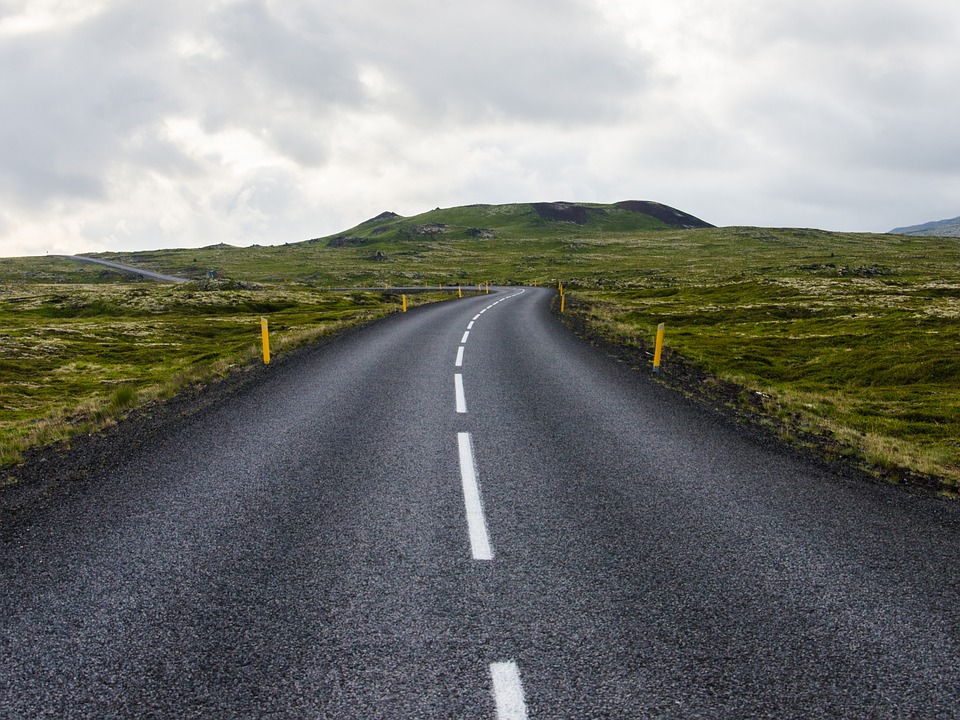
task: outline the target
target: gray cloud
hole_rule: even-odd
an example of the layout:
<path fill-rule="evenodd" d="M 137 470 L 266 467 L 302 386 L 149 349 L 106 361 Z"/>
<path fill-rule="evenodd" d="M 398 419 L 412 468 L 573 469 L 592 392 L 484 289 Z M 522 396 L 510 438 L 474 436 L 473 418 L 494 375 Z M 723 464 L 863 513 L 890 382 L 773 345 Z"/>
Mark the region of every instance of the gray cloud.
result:
<path fill-rule="evenodd" d="M 6 100 L 0 123 L 1 254 L 78 243 L 106 246 L 279 242 L 333 232 L 387 208 L 408 214 L 444 204 L 521 201 L 557 198 L 608 201 L 630 198 L 659 199 L 720 224 L 810 225 L 876 230 L 959 213 L 955 199 L 960 180 L 960 143 L 953 128 L 960 108 L 960 7 L 947 0 L 811 0 L 786 2 L 681 0 L 496 0 L 474 4 L 421 0 L 356 0 L 350 3 L 250 0 L 152 3 L 120 0 L 74 7 L 25 31 L 13 25 L 32 5 L 0 2 L 0 92 Z"/>
<path fill-rule="evenodd" d="M 915 50 L 919 42 L 944 42 L 956 37 L 956 32 L 950 21 L 951 17 L 956 18 L 956 7 L 947 0 L 924 0 L 920 2 L 905 2 L 901 0 L 873 0 L 869 3 L 831 0 L 810 0 L 806 2 L 790 2 L 772 6 L 768 4 L 758 14 L 759 20 L 756 25 L 760 40 L 790 40 L 831 52 L 853 48 L 872 54 L 903 48 Z"/>
<path fill-rule="evenodd" d="M 449 113 L 458 119 L 491 114 L 516 119 L 549 122 L 601 121 L 622 110 L 622 101 L 642 88 L 646 67 L 619 53 L 623 42 L 580 3 L 564 2 L 540 2 L 520 3 L 497 0 L 488 3 L 469 5 L 423 2 L 418 5 L 433 8 L 420 14 L 424 21 L 412 26 L 381 56 L 388 72 L 416 97 L 421 107 L 441 115 Z"/>
<path fill-rule="evenodd" d="M 124 144 L 133 132 L 156 122 L 170 102 L 162 82 L 162 73 L 152 66 L 149 58 L 157 55 L 156 34 L 146 31 L 153 25 L 148 18 L 139 17 L 129 6 L 121 6 L 75 31 L 46 33 L 42 40 L 30 35 L 7 40 L 0 46 L 0 66 L 8 69 L 0 74 L 0 93 L 11 101 L 0 127 L 0 142 L 5 150 L 0 172 L 14 195 L 26 205 L 39 205 L 59 197 L 95 200 L 105 199 L 104 170 L 111 161 L 126 154 Z"/>

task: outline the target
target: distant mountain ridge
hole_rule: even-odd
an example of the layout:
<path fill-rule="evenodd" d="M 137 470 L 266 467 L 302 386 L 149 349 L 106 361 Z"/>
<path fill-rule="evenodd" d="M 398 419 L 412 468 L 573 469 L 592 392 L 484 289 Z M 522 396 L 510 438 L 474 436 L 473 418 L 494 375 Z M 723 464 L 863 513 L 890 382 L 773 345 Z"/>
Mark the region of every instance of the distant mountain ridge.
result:
<path fill-rule="evenodd" d="M 340 234 L 306 241 L 312 243 L 323 242 L 332 247 L 350 247 L 410 240 L 476 240 L 542 238 L 564 236 L 591 237 L 656 230 L 710 228 L 714 226 L 690 214 L 657 202 L 633 200 L 610 204 L 559 202 L 493 205 L 471 205 L 444 209 L 440 208 L 408 218 L 386 211 Z"/>
<path fill-rule="evenodd" d="M 890 231 L 889 234 L 898 234 L 922 236 L 960 237 L 960 217 L 955 218 L 931 222 L 918 225 L 896 228 Z"/>

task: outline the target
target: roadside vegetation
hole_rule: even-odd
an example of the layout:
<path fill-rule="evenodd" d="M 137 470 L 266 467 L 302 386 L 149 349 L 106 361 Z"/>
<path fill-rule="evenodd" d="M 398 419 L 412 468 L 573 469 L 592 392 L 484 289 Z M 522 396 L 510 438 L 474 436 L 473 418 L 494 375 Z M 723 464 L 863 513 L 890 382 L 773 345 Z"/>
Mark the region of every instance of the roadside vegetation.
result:
<path fill-rule="evenodd" d="M 16 461 L 20 449 L 110 421 L 132 407 L 243 366 L 259 354 L 259 315 L 268 316 L 278 342 L 305 342 L 343 326 L 398 310 L 399 297 L 378 292 L 350 292 L 339 288 L 475 287 L 475 283 L 564 285 L 567 295 L 565 319 L 583 333 L 624 351 L 637 366 L 647 366 L 657 323 L 666 322 L 667 351 L 661 381 L 764 423 L 787 441 L 847 459 L 891 480 L 924 481 L 953 493 L 960 484 L 960 239 L 759 228 L 679 228 L 619 206 L 550 206 L 510 205 L 440 209 L 410 219 L 387 213 L 335 236 L 278 246 L 242 248 L 219 245 L 201 249 L 102 254 L 98 257 L 196 280 L 180 287 L 134 282 L 114 271 L 51 257 L 0 259 L 0 406 L 0 462 Z M 205 281 L 210 271 L 232 280 Z"/>
<path fill-rule="evenodd" d="M 649 357 L 658 322 L 665 322 L 668 349 L 661 381 L 764 424 L 789 443 L 812 449 L 828 458 L 844 457 L 885 479 L 930 485 L 952 494 L 960 485 L 960 263 L 960 241 L 947 239 L 838 235 L 790 230 L 727 229 L 688 236 L 688 252 L 664 258 L 655 272 L 598 287 L 590 276 L 575 281 L 568 297 L 568 313 L 606 342 L 635 350 L 638 360 Z M 720 239 L 730 258 L 713 257 Z M 690 375 L 690 364 L 705 374 Z"/>
<path fill-rule="evenodd" d="M 260 316 L 269 318 L 271 351 L 275 359 L 294 348 L 345 328 L 401 310 L 401 295 L 378 292 L 322 292 L 307 285 L 257 285 L 233 281 L 205 281 L 176 285 L 142 282 L 101 282 L 94 284 L 2 283 L 0 294 L 0 467 L 17 463 L 26 449 L 59 442 L 112 425 L 129 411 L 262 362 Z M 408 306 L 451 297 L 449 293 L 408 295 Z"/>

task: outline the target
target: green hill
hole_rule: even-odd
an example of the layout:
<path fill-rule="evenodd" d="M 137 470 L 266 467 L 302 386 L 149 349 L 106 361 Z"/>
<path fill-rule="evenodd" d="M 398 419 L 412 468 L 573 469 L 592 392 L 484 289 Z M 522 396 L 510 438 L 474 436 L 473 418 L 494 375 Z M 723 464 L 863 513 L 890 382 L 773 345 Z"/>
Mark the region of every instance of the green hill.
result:
<path fill-rule="evenodd" d="M 557 263 L 567 265 L 567 272 L 586 265 L 620 265 L 614 258 L 625 253 L 632 256 L 632 239 L 658 237 L 712 231 L 713 226 L 689 214 L 655 202 L 627 201 L 608 205 L 564 202 L 468 206 L 434 210 L 407 218 L 387 211 L 350 229 L 329 236 L 271 246 L 238 247 L 222 243 L 191 249 L 93 253 L 91 257 L 200 281 L 212 275 L 256 282 L 298 281 L 318 286 L 444 285 L 484 281 L 522 283 L 545 274 L 551 276 Z M 129 282 L 129 277 L 116 271 L 52 256 L 0 261 L 0 281 L 26 281 L 59 283 L 98 283 Z"/>
<path fill-rule="evenodd" d="M 306 241 L 311 243 L 326 242 L 330 247 L 358 246 L 384 242 L 435 238 L 447 240 L 490 239 L 538 239 L 572 234 L 591 238 L 620 233 L 673 229 L 709 228 L 713 226 L 693 216 L 665 205 L 648 201 L 625 201 L 613 204 L 595 204 L 560 202 L 498 205 L 476 205 L 434 210 L 412 217 L 403 217 L 391 212 L 385 212 L 349 230 L 334 236 Z"/>

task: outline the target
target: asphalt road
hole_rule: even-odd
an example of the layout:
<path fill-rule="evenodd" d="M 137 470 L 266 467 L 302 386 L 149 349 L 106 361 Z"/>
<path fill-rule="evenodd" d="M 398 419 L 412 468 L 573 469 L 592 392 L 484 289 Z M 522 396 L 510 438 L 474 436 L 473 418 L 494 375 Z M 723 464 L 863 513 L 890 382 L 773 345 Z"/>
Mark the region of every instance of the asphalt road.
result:
<path fill-rule="evenodd" d="M 281 363 L 224 403 L 195 414 L 79 491 L 64 492 L 11 520 L 0 532 L 0 718 L 537 718 L 960 717 L 960 571 L 960 510 L 955 503 L 845 478 L 758 439 L 681 399 L 576 339 L 548 313 L 549 290 L 516 288 L 426 307 L 373 324 L 295 362 Z"/>
<path fill-rule="evenodd" d="M 136 267 L 84 256 L 62 255 L 63 258 L 86 263 L 97 264 L 106 267 L 160 282 L 183 283 L 189 282 L 188 279 L 180 277 L 167 275 Z"/>

